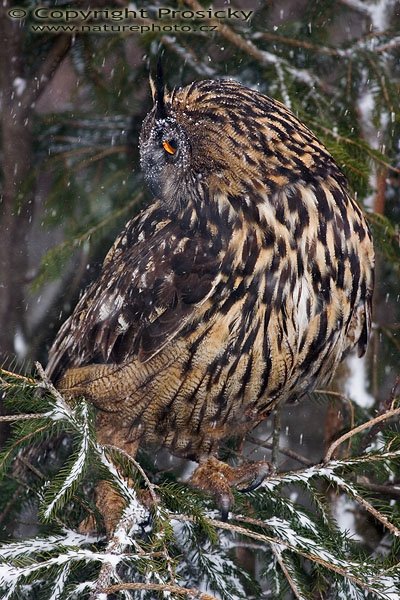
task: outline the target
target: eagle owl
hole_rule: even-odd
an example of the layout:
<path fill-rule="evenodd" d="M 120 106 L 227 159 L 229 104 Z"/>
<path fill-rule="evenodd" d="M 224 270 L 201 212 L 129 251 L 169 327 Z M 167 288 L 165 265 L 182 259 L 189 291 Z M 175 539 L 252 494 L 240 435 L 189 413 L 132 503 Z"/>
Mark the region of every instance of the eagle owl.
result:
<path fill-rule="evenodd" d="M 361 356 L 366 348 L 370 324 L 374 256 L 371 236 L 363 214 L 349 192 L 346 179 L 325 147 L 284 105 L 231 79 L 199 81 L 167 93 L 159 77 L 153 93 L 154 106 L 144 121 L 140 137 L 141 168 L 154 197 L 149 207 L 128 222 L 105 258 L 99 278 L 84 293 L 74 311 L 60 331 L 49 354 L 48 374 L 66 397 L 83 396 L 98 408 L 97 427 L 100 440 L 113 442 L 133 453 L 139 444 L 168 448 L 173 454 L 215 467 L 220 442 L 232 436 L 242 436 L 267 417 L 276 404 L 298 398 L 331 378 L 340 360 L 355 346 Z"/>

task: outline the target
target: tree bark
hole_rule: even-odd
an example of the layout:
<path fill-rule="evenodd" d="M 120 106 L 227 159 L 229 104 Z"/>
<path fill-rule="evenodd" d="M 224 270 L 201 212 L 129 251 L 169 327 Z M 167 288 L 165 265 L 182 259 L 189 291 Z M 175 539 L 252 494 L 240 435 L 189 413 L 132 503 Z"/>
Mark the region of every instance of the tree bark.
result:
<path fill-rule="evenodd" d="M 28 236 L 33 218 L 35 190 L 34 157 L 32 130 L 32 118 L 34 110 L 34 104 L 53 76 L 69 49 L 71 41 L 69 36 L 63 35 L 54 38 L 54 42 L 49 51 L 33 58 L 40 58 L 38 70 L 30 76 L 26 62 L 27 50 L 26 46 L 27 40 L 26 30 L 21 22 L 10 18 L 7 13 L 12 4 L 9 0 L 3 0 L 0 6 L 0 37 L 2 44 L 0 55 L 0 104 L 1 108 L 0 125 L 1 134 L 0 143 L 1 174 L 0 187 L 0 363 L 14 361 L 18 349 L 15 342 L 17 333 L 25 338 L 27 306 L 26 293 L 28 262 Z M 3 425 L 0 428 L 0 447 L 8 435 L 8 428 Z M 0 394 L 0 413 L 3 412 L 2 398 Z"/>
<path fill-rule="evenodd" d="M 0 123 L 1 129 L 1 165 L 2 169 L 0 204 L 0 356 L 11 357 L 16 354 L 15 337 L 17 333 L 24 335 L 26 319 L 26 284 L 28 265 L 28 235 L 33 217 L 35 184 L 32 131 L 32 119 L 35 103 L 54 75 L 70 48 L 71 38 L 67 34 L 54 37 L 53 45 L 39 56 L 39 65 L 36 71 L 31 75 L 27 73 L 26 59 L 27 51 L 26 47 L 27 38 L 26 31 L 20 21 L 12 20 L 7 13 L 11 5 L 10 0 L 3 0 L 0 10 L 0 37 L 2 44 L 0 55 L 0 95 L 2 111 Z M 36 52 L 40 53 L 40 47 Z"/>
<path fill-rule="evenodd" d="M 17 331 L 23 331 L 25 307 L 24 297 L 27 266 L 27 236 L 29 229 L 33 204 L 32 147 L 32 134 L 29 113 L 21 107 L 21 99 L 18 95 L 17 78 L 24 79 L 24 65 L 22 49 L 23 39 L 23 30 L 18 22 L 9 18 L 7 14 L 7 3 L 1 7 L 0 22 L 0 34 L 2 41 L 2 50 L 0 54 L 1 112 L 1 123 L 2 185 L 0 203 L 0 350 L 3 355 L 11 355 L 15 353 L 15 335 Z"/>

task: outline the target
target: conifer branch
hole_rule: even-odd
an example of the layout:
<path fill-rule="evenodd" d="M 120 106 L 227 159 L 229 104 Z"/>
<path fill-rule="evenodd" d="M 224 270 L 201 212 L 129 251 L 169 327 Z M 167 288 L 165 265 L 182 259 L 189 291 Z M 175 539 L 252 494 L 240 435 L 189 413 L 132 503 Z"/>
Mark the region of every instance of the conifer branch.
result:
<path fill-rule="evenodd" d="M 304 456 L 294 451 L 289 448 L 285 448 L 280 446 L 279 449 L 279 453 L 292 459 L 306 466 L 312 466 L 314 463 Z M 264 448 L 272 451 L 273 447 L 273 443 L 264 441 L 250 435 L 245 439 L 249 442 L 261 448 Z"/>
<path fill-rule="evenodd" d="M 279 406 L 273 411 L 273 431 L 272 444 L 271 461 L 273 472 L 276 472 L 278 465 L 280 446 L 281 421 L 281 407 Z"/>
<path fill-rule="evenodd" d="M 150 480 L 144 470 L 135 458 L 129 454 L 124 450 L 116 446 L 109 444 L 105 444 L 107 445 L 103 445 L 103 448 L 115 451 L 125 457 L 128 461 L 132 463 L 141 475 L 145 482 L 151 496 L 154 505 L 157 505 L 159 503 L 159 499 L 156 493 L 156 486 Z"/>
<path fill-rule="evenodd" d="M 129 454 L 124 450 L 116 446 L 110 445 L 103 445 L 104 449 L 111 449 L 125 457 L 128 461 L 132 463 L 137 470 L 141 475 L 148 489 L 151 499 L 153 506 L 153 511 L 159 504 L 160 500 L 156 492 L 157 487 L 151 482 L 146 473 L 136 459 Z M 164 557 L 168 566 L 169 575 L 171 579 L 175 579 L 175 575 L 172 566 L 172 560 L 169 554 L 166 544 L 164 542 L 163 547 L 162 554 Z"/>
<path fill-rule="evenodd" d="M 32 414 L 10 415 L 0 415 L 0 422 L 13 422 L 27 420 L 42 419 L 47 416 L 49 416 L 43 413 L 32 413 Z"/>
<path fill-rule="evenodd" d="M 275 544 L 279 547 L 284 547 L 289 550 L 343 577 L 348 579 L 361 588 L 384 600 L 387 598 L 384 590 L 378 588 L 386 582 L 386 575 L 381 570 L 378 577 L 376 573 L 363 579 L 349 570 L 361 566 L 354 563 L 342 561 L 333 554 L 328 558 L 326 550 L 324 550 L 325 557 L 322 557 L 318 552 L 314 552 L 305 548 L 302 544 L 301 536 L 292 539 L 297 543 L 280 538 L 262 533 L 260 533 L 239 525 L 235 525 L 232 521 L 235 521 L 265 529 L 269 524 L 259 519 L 232 514 L 229 522 L 221 521 L 209 517 L 205 517 L 206 521 L 214 527 L 244 536 L 269 545 Z M 174 515 L 174 519 L 185 521 L 194 521 L 190 515 L 181 515 Z M 310 539 L 310 548 L 315 543 Z"/>
<path fill-rule="evenodd" d="M 210 19 L 210 22 L 218 25 L 218 33 L 233 45 L 251 57 L 255 59 L 261 64 L 266 66 L 275 65 L 280 65 L 290 73 L 292 77 L 307 85 L 311 88 L 318 87 L 327 91 L 327 84 L 314 74 L 306 69 L 293 68 L 289 62 L 276 55 L 260 49 L 251 41 L 238 34 L 229 26 L 224 23 Z M 202 5 L 196 0 L 185 0 L 185 4 L 195 11 L 203 9 Z"/>
<path fill-rule="evenodd" d="M 21 98 L 21 110 L 27 112 L 40 96 L 50 80 L 53 78 L 59 66 L 69 51 L 71 44 L 71 36 L 67 34 L 62 34 L 55 38 L 52 46 L 47 54 L 45 59 L 39 68 L 36 74 L 32 76 Z"/>
<path fill-rule="evenodd" d="M 101 600 L 104 589 L 109 587 L 112 580 L 117 578 L 116 567 L 119 561 L 118 559 L 125 551 L 132 542 L 137 552 L 139 557 L 144 554 L 139 545 L 135 544 L 131 534 L 133 530 L 137 528 L 138 522 L 140 518 L 144 519 L 146 511 L 137 500 L 134 505 L 130 504 L 124 511 L 120 520 L 111 539 L 106 546 L 105 555 L 111 557 L 104 561 L 100 571 L 93 591 L 90 596 L 90 600 Z"/>
<path fill-rule="evenodd" d="M 378 151 L 372 148 L 367 144 L 340 134 L 336 131 L 330 129 L 311 119 L 309 119 L 309 123 L 313 125 L 336 140 L 344 142 L 348 144 L 356 147 L 369 155 L 373 161 L 385 167 L 390 171 L 395 173 L 400 174 L 400 169 L 392 165 L 384 159 L 384 155 Z"/>
<path fill-rule="evenodd" d="M 43 367 L 39 362 L 35 362 L 35 366 L 38 373 L 41 379 L 41 382 L 44 388 L 48 390 L 56 401 L 57 403 L 57 407 L 61 409 L 66 415 L 72 416 L 72 411 L 62 395 L 57 389 L 48 377 Z"/>
<path fill-rule="evenodd" d="M 236 525 L 231 521 L 236 521 L 266 529 L 267 525 L 264 521 L 247 517 L 232 514 L 230 522 L 221 521 L 209 517 L 205 517 L 206 521 L 213 527 L 235 533 L 269 545 L 273 544 L 284 547 L 309 560 L 320 565 L 328 570 L 338 574 L 345 578 L 349 579 L 361 588 L 370 592 L 385 600 L 386 596 L 375 587 L 378 582 L 377 580 L 369 582 L 362 579 L 349 571 L 350 564 L 337 564 L 340 562 L 332 553 L 331 560 L 323 558 L 318 554 L 310 550 L 306 550 L 300 546 L 283 539 L 257 532 L 242 526 Z M 195 520 L 189 515 L 180 514 L 174 515 L 176 519 L 191 521 Z M 314 545 L 310 539 L 310 549 Z"/>
<path fill-rule="evenodd" d="M 398 408 L 394 408 L 362 424 L 352 429 L 333 442 L 328 449 L 325 455 L 323 462 L 326 465 L 331 460 L 334 453 L 337 448 L 345 441 L 351 438 L 361 432 L 377 424 L 392 418 L 396 416 L 400 415 L 400 407 Z"/>
<path fill-rule="evenodd" d="M 353 10 L 363 14 L 367 16 L 370 16 L 370 9 L 367 4 L 366 4 L 359 0 L 339 0 L 339 4 L 340 3 L 348 7 Z"/>
<path fill-rule="evenodd" d="M 37 383 L 35 379 L 34 378 L 21 375 L 21 374 L 10 371 L 3 368 L 0 368 L 0 376 L 2 375 L 7 377 L 11 377 L 22 383 L 34 384 Z"/>
<path fill-rule="evenodd" d="M 168 592 L 198 600 L 217 600 L 216 597 L 209 594 L 193 588 L 184 588 L 178 585 L 147 583 L 125 583 L 114 585 L 101 589 L 102 593 L 111 594 L 124 590 L 149 591 Z"/>
<path fill-rule="evenodd" d="M 270 546 L 274 556 L 284 574 L 287 581 L 296 599 L 297 600 L 304 600 L 304 597 L 298 589 L 296 583 L 292 577 L 283 559 L 282 555 L 281 546 L 275 544 L 271 544 Z"/>
<path fill-rule="evenodd" d="M 375 52 L 380 53 L 387 52 L 390 50 L 397 49 L 400 45 L 400 36 L 397 36 L 393 38 L 393 39 L 386 43 L 380 45 L 375 48 Z"/>
<path fill-rule="evenodd" d="M 400 529 L 394 525 L 388 520 L 386 516 L 376 509 L 364 498 L 359 494 L 352 488 L 343 482 L 335 481 L 339 487 L 340 487 L 345 491 L 371 515 L 396 537 L 400 539 Z"/>
<path fill-rule="evenodd" d="M 11 456 L 14 454 L 16 448 L 18 448 L 21 444 L 40 433 L 45 431 L 49 428 L 46 424 L 38 429 L 27 434 L 23 437 L 15 440 L 8 450 L 4 453 L 0 462 L 0 471 L 3 469 L 9 458 Z"/>

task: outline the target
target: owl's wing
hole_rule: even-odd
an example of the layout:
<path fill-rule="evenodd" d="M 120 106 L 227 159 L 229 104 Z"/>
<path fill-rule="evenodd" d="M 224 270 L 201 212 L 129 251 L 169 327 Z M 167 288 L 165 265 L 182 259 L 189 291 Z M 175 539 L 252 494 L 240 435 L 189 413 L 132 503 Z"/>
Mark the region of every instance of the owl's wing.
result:
<path fill-rule="evenodd" d="M 187 322 L 195 317 L 196 308 L 212 294 L 217 282 L 220 262 L 213 239 L 202 234 L 188 235 L 179 223 L 174 222 L 163 212 L 157 202 L 136 218 L 129 222 L 110 250 L 104 262 L 100 276 L 86 291 L 76 307 L 74 312 L 62 327 L 49 353 L 47 373 L 55 381 L 69 368 L 94 363 L 121 363 L 136 357 L 143 361 L 149 360 L 183 329 Z"/>

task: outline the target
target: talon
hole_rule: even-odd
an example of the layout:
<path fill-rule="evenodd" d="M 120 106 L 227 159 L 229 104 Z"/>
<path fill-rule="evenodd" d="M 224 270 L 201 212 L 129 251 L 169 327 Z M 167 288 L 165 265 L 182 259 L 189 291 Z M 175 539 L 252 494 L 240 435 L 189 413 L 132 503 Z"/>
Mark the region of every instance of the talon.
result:
<path fill-rule="evenodd" d="M 270 464 L 265 461 L 251 464 L 247 463 L 239 467 L 234 468 L 224 463 L 219 461 L 214 457 L 210 457 L 208 460 L 199 465 L 190 479 L 191 485 L 196 488 L 209 493 L 213 495 L 217 504 L 221 511 L 221 520 L 226 521 L 233 503 L 232 487 L 236 487 L 241 484 L 246 486 L 246 483 L 251 482 L 247 487 L 237 489 L 243 493 L 251 491 L 257 488 L 262 482 L 271 469 Z"/>
<path fill-rule="evenodd" d="M 237 488 L 240 493 L 247 493 L 252 491 L 258 488 L 264 480 L 267 474 L 263 473 L 258 475 L 252 483 L 248 486 L 244 488 Z"/>
<path fill-rule="evenodd" d="M 269 463 L 265 461 L 266 462 L 256 464 L 253 466 L 257 468 L 254 474 L 255 476 L 254 480 L 246 487 L 242 488 L 237 488 L 240 493 L 247 493 L 252 491 L 258 488 L 264 480 L 268 473 L 270 472 L 271 468 Z"/>

